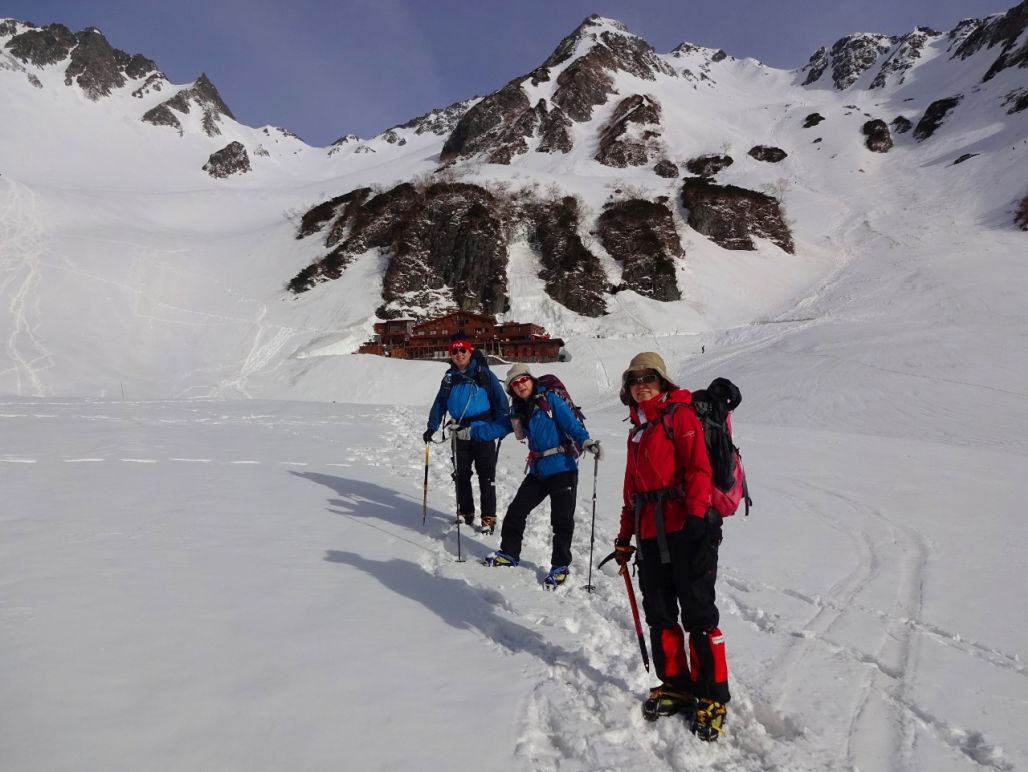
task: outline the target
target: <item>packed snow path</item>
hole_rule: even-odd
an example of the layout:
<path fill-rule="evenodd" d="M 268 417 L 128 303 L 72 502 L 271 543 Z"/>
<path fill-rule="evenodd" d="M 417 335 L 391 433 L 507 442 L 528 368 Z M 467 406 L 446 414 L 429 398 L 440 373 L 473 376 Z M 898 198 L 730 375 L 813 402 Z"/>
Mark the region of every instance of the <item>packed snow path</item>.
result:
<path fill-rule="evenodd" d="M 594 462 L 586 461 L 580 483 L 572 580 L 557 593 L 544 592 L 539 582 L 549 568 L 550 528 L 545 506 L 531 515 L 519 569 L 488 569 L 479 563 L 499 540 L 462 529 L 463 564 L 457 562 L 448 446 L 431 446 L 428 523 L 421 523 L 424 411 L 317 404 L 246 402 L 101 403 L 52 401 L 0 404 L 5 443 L 0 475 L 6 501 L 0 557 L 0 641 L 7 666 L 0 683 L 0 767 L 19 770 L 140 768 L 317 769 L 340 763 L 352 768 L 605 769 L 1015 769 L 1027 759 L 1017 717 L 1027 687 L 1022 653 L 1001 636 L 970 637 L 964 602 L 932 611 L 934 554 L 917 516 L 895 521 L 878 500 L 897 459 L 932 448 L 899 441 L 870 457 L 868 438 L 740 425 L 759 509 L 726 523 L 719 592 L 734 687 L 727 734 L 717 745 L 699 744 L 676 718 L 648 725 L 637 708 L 653 677 L 643 670 L 623 584 L 611 573 L 594 570 L 613 540 L 623 460 L 622 425 L 616 412 L 590 414 L 590 430 L 605 443 L 609 456 L 600 464 L 592 595 L 586 591 Z M 503 444 L 497 485 L 501 511 L 519 485 L 525 450 L 509 437 Z M 971 450 L 935 449 L 932 464 L 954 470 L 976 463 Z M 951 699 L 969 676 L 982 685 L 978 703 Z M 786 472 L 818 466 L 817 483 Z"/>

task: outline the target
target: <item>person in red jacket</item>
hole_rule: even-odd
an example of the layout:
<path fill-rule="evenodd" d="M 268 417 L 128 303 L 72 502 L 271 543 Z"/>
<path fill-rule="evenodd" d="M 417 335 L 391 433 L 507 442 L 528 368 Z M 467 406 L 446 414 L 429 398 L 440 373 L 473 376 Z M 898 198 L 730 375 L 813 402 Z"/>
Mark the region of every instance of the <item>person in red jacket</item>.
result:
<path fill-rule="evenodd" d="M 621 400 L 630 408 L 631 427 L 628 437 L 623 506 L 614 555 L 624 571 L 635 553 L 646 621 L 649 626 L 654 665 L 661 682 L 643 703 L 643 716 L 650 720 L 681 712 L 692 713 L 691 728 L 701 739 L 716 740 L 722 729 L 730 697 L 723 635 L 718 627 L 719 612 L 714 599 L 718 549 L 721 539 L 721 517 L 711 507 L 712 480 L 702 427 L 691 406 L 691 392 L 677 387 L 669 378 L 664 360 L 657 353 L 643 352 L 634 357 L 622 376 Z M 689 633 L 689 657 L 685 650 L 685 632 Z"/>

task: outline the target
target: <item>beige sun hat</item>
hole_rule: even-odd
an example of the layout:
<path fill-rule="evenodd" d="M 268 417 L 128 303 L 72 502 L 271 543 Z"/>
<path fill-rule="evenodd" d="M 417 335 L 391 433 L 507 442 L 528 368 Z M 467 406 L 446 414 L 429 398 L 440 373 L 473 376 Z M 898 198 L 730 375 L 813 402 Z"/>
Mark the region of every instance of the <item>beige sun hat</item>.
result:
<path fill-rule="evenodd" d="M 505 379 L 505 387 L 509 392 L 512 381 L 519 377 L 526 375 L 534 379 L 527 365 L 522 363 L 516 363 L 507 372 Z"/>
<path fill-rule="evenodd" d="M 662 378 L 666 385 L 664 390 L 669 390 L 678 388 L 670 379 L 667 374 L 667 368 L 665 362 L 661 356 L 654 352 L 643 352 L 636 355 L 630 362 L 628 368 L 622 373 L 622 383 L 620 393 L 620 398 L 623 404 L 628 405 L 634 404 L 626 384 L 630 373 L 645 370 L 651 370 L 655 372 Z"/>

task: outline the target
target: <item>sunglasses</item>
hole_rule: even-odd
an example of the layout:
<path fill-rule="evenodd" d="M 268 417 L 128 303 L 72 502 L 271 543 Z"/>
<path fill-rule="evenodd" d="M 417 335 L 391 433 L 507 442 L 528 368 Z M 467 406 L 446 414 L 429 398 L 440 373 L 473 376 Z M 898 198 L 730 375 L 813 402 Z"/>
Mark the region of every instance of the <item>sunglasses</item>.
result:
<path fill-rule="evenodd" d="M 450 349 L 451 355 L 460 354 L 465 354 L 469 352 L 469 349 L 463 346 L 455 346 Z"/>
<path fill-rule="evenodd" d="M 523 375 L 519 376 L 510 382 L 510 387 L 512 388 L 520 386 L 529 383 L 531 380 L 531 376 Z"/>
<path fill-rule="evenodd" d="M 659 376 L 651 373 L 635 377 L 630 377 L 626 379 L 626 385 L 629 387 L 654 383 L 658 380 Z"/>

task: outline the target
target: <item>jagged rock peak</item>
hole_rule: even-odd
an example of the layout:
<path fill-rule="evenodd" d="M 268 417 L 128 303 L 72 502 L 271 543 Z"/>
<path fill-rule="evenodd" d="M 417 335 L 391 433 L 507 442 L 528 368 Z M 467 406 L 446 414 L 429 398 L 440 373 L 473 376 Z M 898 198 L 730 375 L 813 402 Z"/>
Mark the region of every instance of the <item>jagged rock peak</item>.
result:
<path fill-rule="evenodd" d="M 234 116 L 213 84 L 205 74 L 201 74 L 192 86 L 184 88 L 174 96 L 148 111 L 140 118 L 145 122 L 157 125 L 165 125 L 176 129 L 181 136 L 184 131 L 177 114 L 185 115 L 190 113 L 191 105 L 197 107 L 201 114 L 202 129 L 209 136 L 221 135 L 219 125 L 222 115 L 234 120 Z"/>
<path fill-rule="evenodd" d="M 594 108 L 605 104 L 615 92 L 614 75 L 620 71 L 653 82 L 658 74 L 676 78 L 677 72 L 646 41 L 631 33 L 619 22 L 594 15 L 589 17 L 570 35 L 564 39 L 542 65 L 527 75 L 512 80 L 502 88 L 470 106 L 453 127 L 440 154 L 440 162 L 447 163 L 479 154 L 488 163 L 509 164 L 513 157 L 529 152 L 531 140 L 537 140 L 536 152 L 568 152 L 571 144 L 570 125 L 591 121 Z M 529 82 L 533 88 L 545 83 L 550 95 L 530 102 L 526 89 Z"/>
<path fill-rule="evenodd" d="M 881 34 L 861 33 L 840 38 L 828 52 L 822 47 L 811 56 L 807 64 L 800 70 L 809 73 L 802 85 L 811 85 L 819 81 L 826 70 L 830 67 L 834 89 L 844 90 L 853 84 L 865 72 L 875 65 L 880 56 L 886 53 L 899 42 L 900 38 Z"/>
<path fill-rule="evenodd" d="M 571 33 L 565 37 L 540 67 L 545 68 L 555 67 L 576 56 L 584 53 L 596 43 L 605 30 L 620 35 L 632 35 L 624 24 L 616 20 L 602 17 L 597 14 L 593 14 L 588 17 Z"/>
<path fill-rule="evenodd" d="M 881 88 L 891 80 L 895 86 L 904 82 L 906 73 L 922 55 L 924 49 L 927 43 L 934 38 L 939 38 L 943 34 L 930 28 L 919 26 L 912 32 L 900 38 L 899 44 L 883 64 L 879 72 L 870 85 L 871 89 Z"/>
<path fill-rule="evenodd" d="M 675 70 L 664 62 L 649 43 L 633 33 L 621 22 L 594 14 L 585 19 L 571 34 L 564 38 L 554 51 L 532 75 L 545 80 L 545 72 L 572 60 L 588 57 L 597 59 L 606 70 L 627 72 L 652 81 L 657 73 L 674 76 Z"/>
<path fill-rule="evenodd" d="M 467 110 L 482 99 L 478 95 L 469 99 L 456 102 L 443 109 L 436 109 L 390 129 L 392 131 L 399 129 L 413 129 L 415 134 L 431 133 L 441 137 L 450 133 Z"/>
<path fill-rule="evenodd" d="M 53 24 L 41 28 L 27 22 L 4 20 L 0 29 L 0 36 L 12 35 L 3 47 L 24 64 L 45 67 L 68 61 L 64 72 L 66 85 L 77 84 L 88 98 L 94 101 L 111 94 L 111 89 L 123 87 L 129 81 L 155 75 L 162 77 L 153 61 L 139 54 L 132 55 L 111 46 L 99 29 L 88 27 L 74 34 L 65 25 Z"/>
<path fill-rule="evenodd" d="M 1028 67 L 1028 38 L 1019 47 L 1015 47 L 1028 28 L 1028 0 L 1023 0 L 1018 5 L 1001 14 L 995 14 L 975 23 L 974 29 L 966 35 L 955 51 L 954 57 L 966 59 L 984 48 L 991 49 L 997 46 L 1001 48 L 1000 54 L 982 78 L 983 82 L 988 81 L 999 72 L 1009 67 Z"/>

